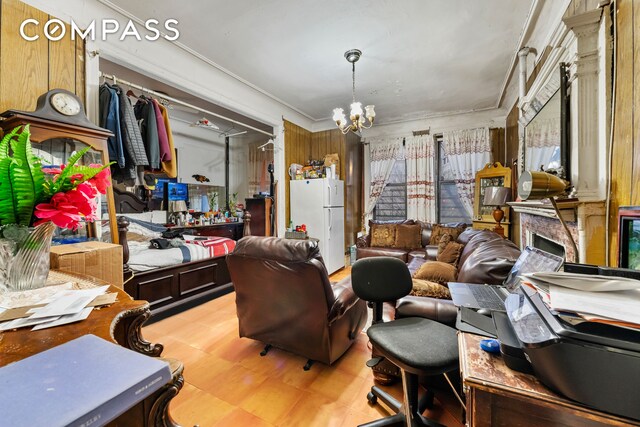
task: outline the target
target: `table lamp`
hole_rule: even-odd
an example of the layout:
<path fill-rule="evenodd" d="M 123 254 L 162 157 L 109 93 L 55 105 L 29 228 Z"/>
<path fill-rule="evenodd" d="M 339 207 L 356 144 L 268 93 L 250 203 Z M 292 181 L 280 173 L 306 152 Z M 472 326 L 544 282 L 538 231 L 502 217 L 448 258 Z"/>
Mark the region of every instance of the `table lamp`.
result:
<path fill-rule="evenodd" d="M 485 187 L 484 194 L 483 204 L 487 206 L 495 206 L 495 209 L 492 214 L 497 224 L 493 231 L 504 237 L 504 229 L 500 224 L 504 217 L 504 212 L 502 208 L 511 198 L 511 189 L 508 187 Z"/>
<path fill-rule="evenodd" d="M 549 199 L 555 211 L 557 217 L 561 223 L 568 237 L 574 251 L 575 257 L 575 263 L 579 263 L 579 253 L 574 239 L 566 223 L 561 215 L 554 197 L 558 195 L 565 194 L 569 186 L 568 182 L 555 175 L 540 171 L 526 171 L 519 177 L 518 190 L 518 195 L 523 201 L 528 200 L 532 200 Z"/>

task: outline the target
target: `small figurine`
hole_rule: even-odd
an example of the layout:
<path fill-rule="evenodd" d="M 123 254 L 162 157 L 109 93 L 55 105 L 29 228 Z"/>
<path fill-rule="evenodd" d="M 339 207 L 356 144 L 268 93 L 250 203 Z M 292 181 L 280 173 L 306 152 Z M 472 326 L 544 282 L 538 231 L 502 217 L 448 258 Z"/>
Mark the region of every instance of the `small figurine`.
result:
<path fill-rule="evenodd" d="M 197 174 L 192 175 L 192 177 L 197 181 L 202 183 L 203 182 L 210 182 L 210 179 L 205 176 Z"/>

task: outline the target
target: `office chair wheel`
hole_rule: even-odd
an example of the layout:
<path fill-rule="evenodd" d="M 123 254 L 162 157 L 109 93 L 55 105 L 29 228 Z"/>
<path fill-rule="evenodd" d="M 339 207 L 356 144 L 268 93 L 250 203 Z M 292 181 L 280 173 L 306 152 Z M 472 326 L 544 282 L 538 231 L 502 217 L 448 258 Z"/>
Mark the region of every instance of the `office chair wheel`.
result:
<path fill-rule="evenodd" d="M 371 392 L 370 391 L 367 395 L 367 399 L 368 401 L 371 405 L 375 405 L 377 402 L 378 397 L 374 394 Z"/>

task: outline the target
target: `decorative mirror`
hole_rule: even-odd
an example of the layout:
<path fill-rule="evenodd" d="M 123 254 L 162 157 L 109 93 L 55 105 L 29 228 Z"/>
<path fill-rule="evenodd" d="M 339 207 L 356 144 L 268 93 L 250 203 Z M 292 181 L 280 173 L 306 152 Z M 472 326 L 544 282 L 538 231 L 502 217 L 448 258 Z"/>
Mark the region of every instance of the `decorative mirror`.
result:
<path fill-rule="evenodd" d="M 488 221 L 494 225 L 493 212 L 496 208 L 495 205 L 484 205 L 484 194 L 487 187 L 506 187 L 511 188 L 511 168 L 502 166 L 498 161 L 494 163 L 488 163 L 484 168 L 477 172 L 475 181 L 474 208 L 474 220 L 481 221 Z M 505 213 L 504 221 L 509 222 L 509 206 L 504 206 L 503 209 Z"/>
<path fill-rule="evenodd" d="M 553 73 L 547 82 L 538 92 L 528 105 L 523 109 L 521 121 L 525 126 L 524 137 L 523 170 L 539 171 L 543 170 L 554 173 L 563 178 L 569 177 L 568 114 L 568 97 L 567 93 L 568 79 L 565 64 L 561 63 L 557 72 Z"/>

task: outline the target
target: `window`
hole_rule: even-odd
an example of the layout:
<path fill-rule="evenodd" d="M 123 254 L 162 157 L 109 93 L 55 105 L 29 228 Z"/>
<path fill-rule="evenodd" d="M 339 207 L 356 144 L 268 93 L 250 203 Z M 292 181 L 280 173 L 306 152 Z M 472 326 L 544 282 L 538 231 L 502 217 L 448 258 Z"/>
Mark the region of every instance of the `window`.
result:
<path fill-rule="evenodd" d="M 374 209 L 374 219 L 383 221 L 396 220 L 402 220 L 406 219 L 407 211 L 406 167 L 406 162 L 404 159 L 395 161 L 389 180 L 378 200 Z"/>
<path fill-rule="evenodd" d="M 443 148 L 442 135 L 436 135 L 436 142 L 438 146 L 437 167 L 436 173 L 438 177 L 436 190 L 437 194 L 437 205 L 438 223 L 464 222 L 470 224 L 472 221 L 470 216 L 465 209 L 458 196 L 456 185 L 452 169 Z"/>

